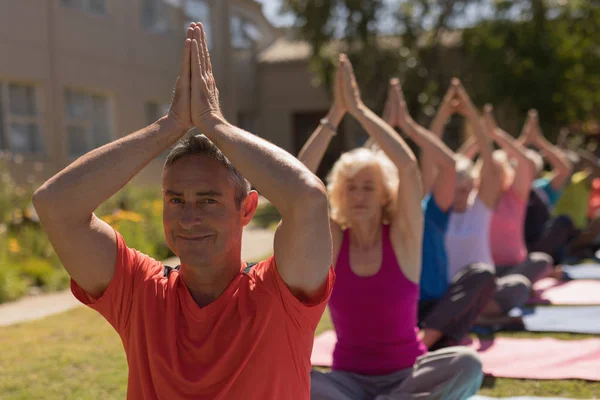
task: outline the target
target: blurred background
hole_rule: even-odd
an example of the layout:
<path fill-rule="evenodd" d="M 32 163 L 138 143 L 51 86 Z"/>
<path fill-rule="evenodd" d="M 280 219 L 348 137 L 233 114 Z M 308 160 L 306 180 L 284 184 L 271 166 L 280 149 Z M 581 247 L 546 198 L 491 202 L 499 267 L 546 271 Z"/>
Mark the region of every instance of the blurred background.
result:
<path fill-rule="evenodd" d="M 330 86 L 339 51 L 349 53 L 366 103 L 378 113 L 382 110 L 389 78 L 399 76 L 414 119 L 427 126 L 454 75 L 460 78 L 478 106 L 493 102 L 500 125 L 514 135 L 518 134 L 528 108 L 537 107 L 545 135 L 554 141 L 562 128 L 571 131 L 570 140 L 595 152 L 600 128 L 597 121 L 600 99 L 600 2 L 595 0 L 186 0 L 10 0 L 0 2 L 0 236 L 0 262 L 19 266 L 18 273 L 9 268 L 0 268 L 0 302 L 18 297 L 32 288 L 62 288 L 69 282 L 42 233 L 29 201 L 32 191 L 43 181 L 87 151 L 150 124 L 166 113 L 178 72 L 185 29 L 191 21 L 203 21 L 208 34 L 211 56 L 224 110 L 228 120 L 296 154 L 330 106 Z M 170 255 L 162 239 L 159 179 L 166 152 L 147 167 L 126 189 L 106 204 L 97 213 L 121 230 L 130 245 L 161 259 Z M 318 173 L 323 178 L 341 152 L 362 144 L 367 137 L 348 116 L 330 147 Z M 468 131 L 459 117 L 452 119 L 444 139 L 454 148 Z"/>

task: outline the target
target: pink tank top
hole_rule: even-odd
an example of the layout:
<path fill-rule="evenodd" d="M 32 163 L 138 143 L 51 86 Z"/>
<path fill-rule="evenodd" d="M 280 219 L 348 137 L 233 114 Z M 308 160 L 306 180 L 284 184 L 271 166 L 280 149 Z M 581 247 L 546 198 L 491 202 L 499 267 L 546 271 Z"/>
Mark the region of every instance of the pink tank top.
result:
<path fill-rule="evenodd" d="M 419 287 L 404 276 L 396 259 L 389 236 L 389 225 L 382 225 L 382 248 L 383 254 L 381 267 L 375 275 L 367 277 L 358 276 L 350 269 L 350 231 L 346 230 L 336 265 L 336 282 L 329 303 L 329 307 L 338 340 L 333 355 L 332 369 L 368 375 L 383 375 L 412 367 L 416 359 L 427 351 L 424 345 L 418 338 L 417 315 Z"/>
<path fill-rule="evenodd" d="M 496 267 L 511 266 L 523 262 L 527 256 L 527 251 L 524 238 L 524 224 L 527 201 L 519 197 L 512 185 L 511 188 L 502 194 L 492 218 L 490 229 L 490 242 L 493 259 Z"/>

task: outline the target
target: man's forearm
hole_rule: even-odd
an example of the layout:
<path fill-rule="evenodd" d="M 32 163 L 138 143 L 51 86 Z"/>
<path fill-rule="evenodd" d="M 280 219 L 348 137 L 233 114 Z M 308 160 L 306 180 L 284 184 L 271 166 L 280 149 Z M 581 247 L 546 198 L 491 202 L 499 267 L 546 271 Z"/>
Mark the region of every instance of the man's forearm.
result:
<path fill-rule="evenodd" d="M 232 125 L 222 119 L 215 119 L 204 133 L 228 158 L 236 167 L 251 183 L 263 195 L 273 204 L 284 217 L 286 213 L 297 209 L 298 204 L 303 204 L 314 195 L 325 198 L 322 182 L 313 174 L 296 158 L 286 151 L 259 137 Z"/>
<path fill-rule="evenodd" d="M 153 159 L 175 142 L 185 133 L 165 117 L 150 126 L 89 152 L 75 161 L 51 178 L 38 189 L 34 195 L 34 206 L 42 219 L 79 220 L 88 220 L 95 209 L 119 190 Z"/>

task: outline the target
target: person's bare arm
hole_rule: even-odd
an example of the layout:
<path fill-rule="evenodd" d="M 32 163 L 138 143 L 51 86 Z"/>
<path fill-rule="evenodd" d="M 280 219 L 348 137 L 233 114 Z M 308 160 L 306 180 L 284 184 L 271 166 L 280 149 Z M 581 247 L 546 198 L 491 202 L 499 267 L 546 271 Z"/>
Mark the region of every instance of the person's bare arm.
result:
<path fill-rule="evenodd" d="M 423 150 L 424 154 L 428 154 L 430 162 L 434 163 L 438 171 L 432 186 L 432 191 L 436 204 L 444 211 L 448 211 L 453 204 L 456 180 L 456 174 L 454 154 L 443 142 L 440 138 L 432 133 L 415 122 L 409 114 L 406 105 L 398 80 L 397 79 L 392 82 L 393 97 L 393 106 L 397 109 L 398 121 L 403 131 Z"/>
<path fill-rule="evenodd" d="M 514 158 L 517 162 L 513 186 L 518 195 L 523 199 L 527 199 L 531 190 L 531 186 L 536 174 L 536 163 L 532 156 L 522 144 L 503 130 L 499 128 L 493 117 L 492 111 L 493 109 L 491 105 L 487 105 L 485 115 L 486 121 L 491 128 L 487 131 L 490 135 L 506 152 L 510 158 Z M 528 118 L 525 124 L 531 124 Z"/>
<path fill-rule="evenodd" d="M 230 124 L 222 116 L 219 105 L 218 92 L 214 79 L 204 31 L 201 24 L 195 28 L 192 49 L 192 94 L 191 99 L 192 121 L 231 161 L 248 180 L 275 206 L 283 217 L 275 235 L 274 246 L 274 255 L 279 273 L 294 295 L 300 299 L 312 298 L 319 293 L 328 274 L 332 259 L 332 247 L 326 190 L 322 182 L 297 159 L 282 149 L 256 136 Z"/>
<path fill-rule="evenodd" d="M 531 110 L 530 114 L 533 121 L 533 126 L 528 136 L 525 137 L 526 141 L 536 147 L 543 152 L 544 157 L 549 161 L 553 168 L 551 182 L 552 188 L 556 191 L 560 190 L 570 178 L 573 172 L 573 165 L 566 154 L 556 146 L 553 145 L 544 137 L 539 124 L 539 118 L 536 110 Z"/>
<path fill-rule="evenodd" d="M 313 133 L 299 152 L 298 158 L 311 172 L 316 173 L 317 170 L 336 131 L 326 125 L 320 124 Z M 334 101 L 326 117 L 333 127 L 337 129 L 345 113 L 340 92 L 341 91 L 340 82 L 341 77 L 338 69 L 336 73 L 334 84 Z"/>
<path fill-rule="evenodd" d="M 69 274 L 80 287 L 93 297 L 98 298 L 104 293 L 113 276 L 117 251 L 116 237 L 112 228 L 94 215 L 94 210 L 119 190 L 145 166 L 157 156 L 185 134 L 191 125 L 189 104 L 190 98 L 190 64 L 191 30 L 188 30 L 180 76 L 177 82 L 173 102 L 169 114 L 148 127 L 91 151 L 78 159 L 44 183 L 34 194 L 33 203 L 38 214 L 44 230 L 63 265 Z"/>
<path fill-rule="evenodd" d="M 397 210 L 391 225 L 392 242 L 401 243 L 404 251 L 402 266 L 403 271 L 408 278 L 414 282 L 419 282 L 421 263 L 421 248 L 423 228 L 423 216 L 421 206 L 422 183 L 416 158 L 410 148 L 402 138 L 392 127 L 374 113 L 362 102 L 350 62 L 344 54 L 341 59 L 341 66 L 343 70 L 343 91 L 345 104 L 348 111 L 375 140 L 382 150 L 398 169 L 401 184 L 398 190 L 396 209 Z"/>
<path fill-rule="evenodd" d="M 496 204 L 501 193 L 502 184 L 500 175 L 493 160 L 493 149 L 492 142 L 487 132 L 485 121 L 479 113 L 465 89 L 457 78 L 452 84 L 455 84 L 457 96 L 457 103 L 456 107 L 457 111 L 467 119 L 472 128 L 474 142 L 477 144 L 471 152 L 478 151 L 482 159 L 481 178 L 481 182 L 478 194 L 482 202 L 490 209 L 495 209 Z M 490 107 L 486 107 L 487 112 L 491 112 Z"/>
<path fill-rule="evenodd" d="M 454 93 L 454 87 L 451 85 L 445 95 L 430 125 L 430 131 L 439 138 L 443 139 L 444 128 L 448 120 L 453 113 L 451 104 Z M 436 165 L 432 158 L 431 154 L 423 149 L 420 159 L 421 172 L 423 183 L 423 196 L 429 194 L 434 186 L 438 172 Z"/>
<path fill-rule="evenodd" d="M 600 177 L 600 159 L 593 154 L 593 153 L 586 149 L 577 149 L 576 153 L 579 157 L 585 169 L 589 170 L 593 175 L 595 177 Z"/>

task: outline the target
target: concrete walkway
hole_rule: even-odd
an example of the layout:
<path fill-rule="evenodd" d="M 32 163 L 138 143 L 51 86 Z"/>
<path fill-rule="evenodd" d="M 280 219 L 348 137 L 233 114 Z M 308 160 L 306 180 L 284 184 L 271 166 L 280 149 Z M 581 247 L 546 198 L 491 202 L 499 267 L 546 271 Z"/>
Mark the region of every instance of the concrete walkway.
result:
<path fill-rule="evenodd" d="M 60 292 L 28 297 L 23 298 L 14 302 L 0 304 L 0 326 L 5 326 L 34 320 L 69 310 L 77 306 L 81 305 L 73 296 L 69 290 Z M 242 258 L 246 261 L 258 261 L 273 251 L 274 231 L 262 229 L 256 229 L 248 228 L 244 230 L 242 242 Z M 172 266 L 178 265 L 179 261 L 176 257 L 165 261 L 165 264 Z"/>

